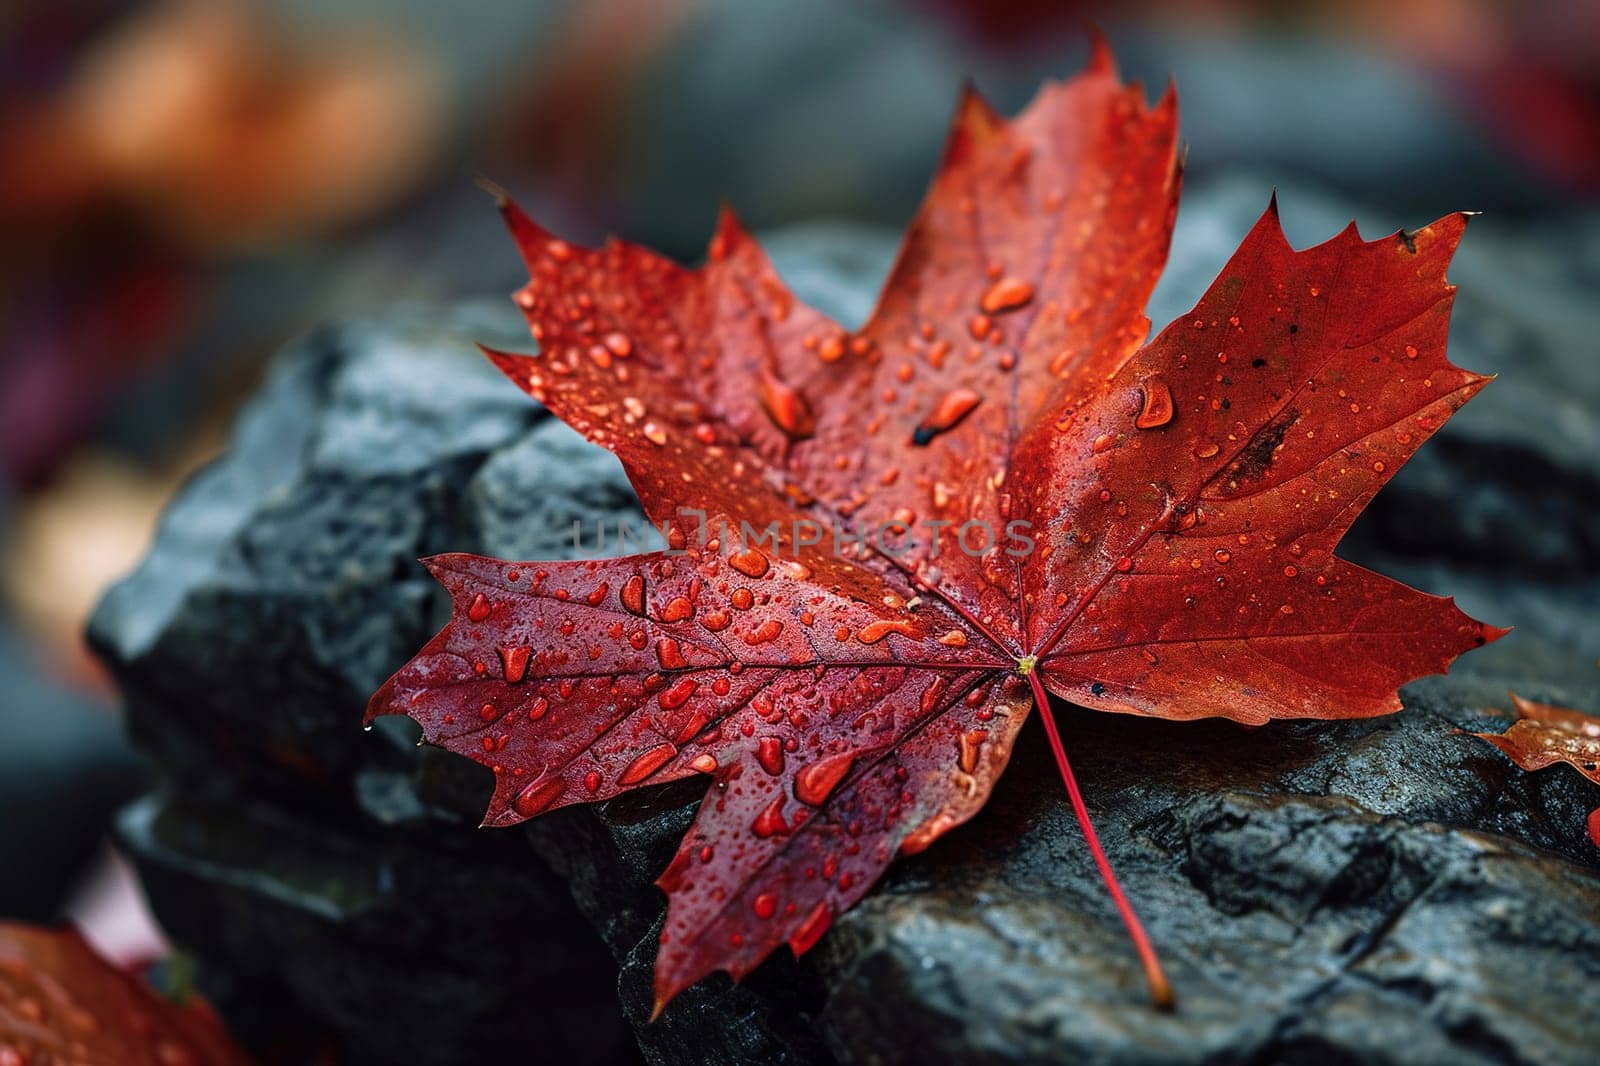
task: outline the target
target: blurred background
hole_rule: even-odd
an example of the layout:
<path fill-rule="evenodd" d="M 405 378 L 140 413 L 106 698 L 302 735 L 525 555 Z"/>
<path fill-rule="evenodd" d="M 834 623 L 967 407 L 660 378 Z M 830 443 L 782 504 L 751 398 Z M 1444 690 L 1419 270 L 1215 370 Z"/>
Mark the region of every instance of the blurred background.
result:
<path fill-rule="evenodd" d="M 0 6 L 0 737 L 0 917 L 80 920 L 103 951 L 127 963 L 157 957 L 163 944 L 105 839 L 112 811 L 143 788 L 144 772 L 121 732 L 111 686 L 82 647 L 82 627 L 99 593 L 140 558 L 164 500 L 221 446 L 229 420 L 276 346 L 320 321 L 406 301 L 508 292 L 521 281 L 519 264 L 474 176 L 492 176 L 551 227 L 581 241 L 615 233 L 694 260 L 724 198 L 758 231 L 817 217 L 903 226 L 929 177 L 958 88 L 969 77 L 1005 112 L 1020 108 L 1044 77 L 1070 75 L 1086 56 L 1085 23 L 1102 26 L 1126 72 L 1157 94 L 1171 75 L 1179 84 L 1191 189 L 1245 175 L 1262 200 L 1275 185 L 1292 222 L 1297 197 L 1315 193 L 1362 205 L 1368 235 L 1461 209 L 1485 211 L 1502 233 L 1594 229 L 1600 185 L 1600 5 L 1482 0 L 1214 0 L 1205 3 L 940 0 L 453 0 L 65 0 Z"/>

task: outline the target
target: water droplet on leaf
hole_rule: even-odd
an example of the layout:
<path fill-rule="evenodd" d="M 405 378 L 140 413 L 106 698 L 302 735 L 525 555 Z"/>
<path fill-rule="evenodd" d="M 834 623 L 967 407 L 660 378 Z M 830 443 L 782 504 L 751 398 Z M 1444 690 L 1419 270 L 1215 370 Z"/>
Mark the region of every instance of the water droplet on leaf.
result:
<path fill-rule="evenodd" d="M 1158 380 L 1153 380 L 1145 383 L 1142 389 L 1142 408 L 1135 420 L 1135 426 L 1140 429 L 1155 429 L 1167 425 L 1173 418 L 1174 410 L 1171 392 L 1166 384 Z"/>

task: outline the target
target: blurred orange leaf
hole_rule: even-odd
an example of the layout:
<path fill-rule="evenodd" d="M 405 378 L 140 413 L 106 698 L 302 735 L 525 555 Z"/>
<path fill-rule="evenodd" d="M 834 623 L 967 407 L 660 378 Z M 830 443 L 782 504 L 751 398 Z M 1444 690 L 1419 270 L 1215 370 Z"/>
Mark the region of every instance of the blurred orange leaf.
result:
<path fill-rule="evenodd" d="M 144 1066 L 231 1066 L 248 1064 L 249 1058 L 235 1045 L 210 1007 L 196 997 L 181 1005 L 157 995 L 147 984 L 102 960 L 75 929 L 54 930 L 0 922 L 0 1065 L 17 1066 L 21 1064 L 81 1062 Z"/>

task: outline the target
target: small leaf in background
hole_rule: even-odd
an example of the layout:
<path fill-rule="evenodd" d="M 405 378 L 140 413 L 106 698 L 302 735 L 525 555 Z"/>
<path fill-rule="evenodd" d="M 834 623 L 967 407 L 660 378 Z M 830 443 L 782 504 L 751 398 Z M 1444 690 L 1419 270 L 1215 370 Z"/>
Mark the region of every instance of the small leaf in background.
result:
<path fill-rule="evenodd" d="M 1525 771 L 1537 771 L 1564 762 L 1596 784 L 1600 784 L 1600 718 L 1571 709 L 1525 699 L 1514 693 L 1509 693 L 1519 717 L 1503 734 L 1481 733 L 1471 734 L 1495 746 Z M 1600 807 L 1588 816 L 1587 829 L 1592 841 L 1600 847 Z"/>

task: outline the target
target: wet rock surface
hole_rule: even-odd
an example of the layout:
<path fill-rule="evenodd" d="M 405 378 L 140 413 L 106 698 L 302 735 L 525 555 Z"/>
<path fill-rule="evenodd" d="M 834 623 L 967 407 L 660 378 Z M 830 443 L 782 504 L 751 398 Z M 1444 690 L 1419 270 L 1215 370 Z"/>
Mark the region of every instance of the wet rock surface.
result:
<path fill-rule="evenodd" d="M 946 851 L 897 870 L 888 886 L 842 920 L 825 957 L 831 975 L 826 1028 L 851 1058 L 912 1061 L 896 1034 L 909 1028 L 936 1040 L 934 1056 L 957 1052 L 973 1061 L 1236 1062 L 1580 1062 L 1596 1024 L 1590 1013 L 1600 885 L 1577 833 L 1556 829 L 1547 838 L 1563 857 L 1516 842 L 1516 830 L 1547 817 L 1533 796 L 1448 730 L 1455 708 L 1492 694 L 1458 684 L 1416 689 L 1404 714 L 1379 726 L 1290 726 L 1275 736 L 1209 723 L 1179 737 L 1164 723 L 1107 723 L 1068 713 L 1064 724 L 1110 857 L 1160 947 L 1182 1002 L 1174 1016 L 1143 1008 L 1140 977 L 1065 806 L 1018 784 L 1048 782 L 1051 768 L 1039 742 L 1024 749 L 981 824 Z"/>
<path fill-rule="evenodd" d="M 480 767 L 413 744 L 409 723 L 386 720 L 368 735 L 358 725 L 366 695 L 443 621 L 445 606 L 415 558 L 445 549 L 527 558 L 573 556 L 575 519 L 592 554 L 600 525 L 637 520 L 632 494 L 614 461 L 548 418 L 477 359 L 469 340 L 521 345 L 520 325 L 499 303 L 407 312 L 331 328 L 290 349 L 238 428 L 232 450 L 174 501 L 147 562 L 101 604 L 91 635 L 123 687 L 137 741 L 159 761 L 168 785 L 124 814 L 123 837 L 169 930 L 194 953 L 234 1024 L 263 1032 L 273 1011 L 293 1010 L 369 1061 L 451 1062 L 507 1051 L 590 1061 L 708 1062 L 1587 1062 L 1600 1035 L 1600 855 L 1582 826 L 1600 791 L 1562 767 L 1530 775 L 1456 729 L 1501 729 L 1505 691 L 1600 710 L 1600 509 L 1600 369 L 1589 350 L 1600 316 L 1583 295 L 1600 263 L 1600 228 L 1569 227 L 1558 243 L 1475 223 L 1451 276 L 1462 286 L 1451 345 L 1456 363 L 1503 374 L 1402 472 L 1353 531 L 1344 554 L 1430 590 L 1454 592 L 1467 611 L 1518 631 L 1461 661 L 1453 675 L 1410 685 L 1402 714 L 1370 722 L 1284 723 L 1253 730 L 1222 722 L 1175 724 L 1057 708 L 1070 752 L 1109 853 L 1161 951 L 1181 1000 L 1170 1016 L 1146 1007 L 1141 976 L 1074 823 L 1036 722 L 1024 728 L 1013 763 L 982 816 L 891 872 L 803 961 L 779 955 L 736 988 L 721 974 L 692 989 L 650 1024 L 650 971 L 663 903 L 653 884 L 699 799 L 692 782 L 553 814 L 517 830 L 473 832 L 489 783 Z M 851 323 L 864 317 L 894 246 L 881 232 L 813 226 L 773 241 L 778 266 L 804 296 Z M 1162 323 L 1189 305 L 1263 206 L 1260 183 L 1240 182 L 1191 193 L 1152 319 Z M 1305 244 L 1342 226 L 1349 210 L 1285 196 L 1290 237 Z"/>

